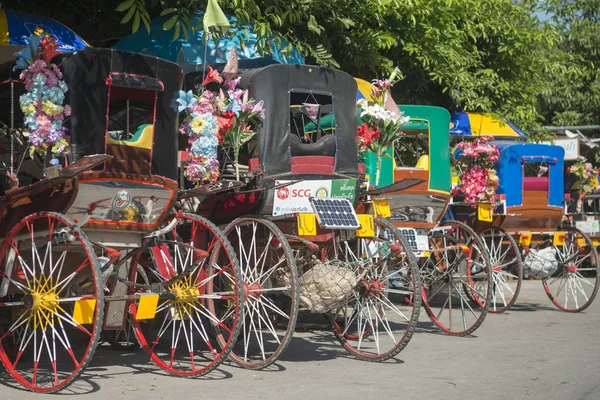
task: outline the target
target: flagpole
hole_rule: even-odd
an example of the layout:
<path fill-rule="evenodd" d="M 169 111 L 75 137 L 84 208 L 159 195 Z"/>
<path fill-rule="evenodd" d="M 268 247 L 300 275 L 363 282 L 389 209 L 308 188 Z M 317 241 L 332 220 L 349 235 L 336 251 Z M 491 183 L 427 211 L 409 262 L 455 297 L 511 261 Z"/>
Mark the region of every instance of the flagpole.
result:
<path fill-rule="evenodd" d="M 205 48 L 203 62 L 203 73 L 202 80 L 206 79 L 205 78 L 206 72 L 207 59 L 208 41 L 210 40 L 211 36 L 211 32 L 205 29 L 204 31 L 205 37 Z M 204 86 L 202 85 L 201 93 L 205 92 L 204 91 Z"/>

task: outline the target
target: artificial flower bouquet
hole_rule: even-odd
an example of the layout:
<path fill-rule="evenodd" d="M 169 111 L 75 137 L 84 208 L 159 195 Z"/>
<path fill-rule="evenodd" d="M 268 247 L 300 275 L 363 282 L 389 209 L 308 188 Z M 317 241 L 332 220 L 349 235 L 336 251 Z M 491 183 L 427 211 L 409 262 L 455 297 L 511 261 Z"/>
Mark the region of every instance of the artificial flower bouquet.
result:
<path fill-rule="evenodd" d="M 240 148 L 256 134 L 256 127 L 264 117 L 263 101 L 258 102 L 249 98 L 247 90 L 238 89 L 240 78 L 224 80 L 217 71 L 208 66 L 209 71 L 202 84 L 203 90 L 198 96 L 191 91 L 185 92 L 181 90 L 178 100 L 180 112 L 185 111 L 185 117 L 180 125 L 179 132 L 188 137 L 188 153 L 190 158 L 186 160 L 185 174 L 188 179 L 195 184 L 215 181 L 220 177 L 219 164 L 217 157 L 217 148 L 221 145 L 224 149 L 233 151 L 233 160 L 235 165 L 236 179 L 240 180 L 238 164 Z M 215 91 L 206 89 L 208 85 L 215 82 L 219 84 L 219 89 Z"/>
<path fill-rule="evenodd" d="M 567 173 L 574 175 L 578 181 L 576 181 L 579 191 L 579 198 L 583 197 L 588 193 L 597 192 L 600 188 L 598 177 L 600 171 L 594 168 L 591 163 L 587 162 L 586 158 L 582 156 L 578 156 L 577 160 L 572 166 L 567 168 Z"/>
<path fill-rule="evenodd" d="M 395 69 L 387 80 L 373 80 L 372 92 L 369 100 L 362 99 L 357 102 L 357 106 L 362 110 L 360 114 L 363 124 L 358 127 L 357 136 L 358 149 L 360 156 L 369 150 L 377 156 L 377 163 L 375 185 L 378 187 L 381 170 L 381 162 L 387 151 L 396 139 L 402 136 L 401 127 L 409 122 L 409 117 L 404 116 L 402 112 L 398 113 L 388 109 L 385 105 L 391 88 L 398 78 L 399 74 L 398 69 Z"/>
<path fill-rule="evenodd" d="M 51 63 L 52 58 L 59 53 L 56 49 L 56 38 L 42 37 L 34 34 L 29 37 L 29 45 L 15 55 L 17 59 L 14 69 L 17 70 L 21 69 L 20 78 L 25 86 L 26 93 L 20 96 L 19 103 L 24 114 L 25 134 L 28 138 L 31 157 L 35 153 L 45 156 L 50 151 L 55 157 L 65 153 L 68 144 L 65 138 L 66 130 L 63 126 L 65 119 L 71 115 L 71 109 L 69 105 L 63 105 L 68 88 L 57 65 Z"/>
<path fill-rule="evenodd" d="M 465 202 L 474 205 L 479 202 L 489 202 L 494 203 L 496 199 L 496 193 L 499 183 L 494 167 L 499 158 L 499 152 L 496 145 L 488 143 L 492 137 L 482 137 L 469 142 L 464 141 L 457 144 L 456 149 L 462 150 L 461 154 L 455 161 L 461 172 L 459 183 L 452 193 L 455 197 L 463 197 Z"/>

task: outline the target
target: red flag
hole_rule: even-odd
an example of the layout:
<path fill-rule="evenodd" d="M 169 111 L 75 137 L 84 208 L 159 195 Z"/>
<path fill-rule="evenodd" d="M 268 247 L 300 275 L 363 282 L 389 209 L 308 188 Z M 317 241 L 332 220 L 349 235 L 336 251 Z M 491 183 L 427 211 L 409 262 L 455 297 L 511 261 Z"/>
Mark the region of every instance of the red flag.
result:
<path fill-rule="evenodd" d="M 229 58 L 221 74 L 225 79 L 230 80 L 236 76 L 238 72 L 238 60 L 237 49 L 234 48 L 230 54 Z"/>
<path fill-rule="evenodd" d="M 392 97 L 390 92 L 388 91 L 385 96 L 384 103 L 384 108 L 388 110 L 393 112 L 397 114 L 400 114 L 401 112 L 396 103 Z"/>

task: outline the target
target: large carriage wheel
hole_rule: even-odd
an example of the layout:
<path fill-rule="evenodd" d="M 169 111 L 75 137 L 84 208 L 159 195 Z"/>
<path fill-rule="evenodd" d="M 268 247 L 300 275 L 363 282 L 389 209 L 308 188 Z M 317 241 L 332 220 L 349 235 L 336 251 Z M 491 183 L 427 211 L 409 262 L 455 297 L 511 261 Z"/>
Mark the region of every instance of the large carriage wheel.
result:
<path fill-rule="evenodd" d="M 560 309 L 569 312 L 580 312 L 587 308 L 593 301 L 598 291 L 598 276 L 600 263 L 597 251 L 592 241 L 588 235 L 576 228 L 565 228 L 564 244 L 555 246 L 550 243 L 548 244 L 555 247 L 558 263 L 558 268 L 554 274 L 543 281 L 544 288 L 551 301 Z"/>
<path fill-rule="evenodd" d="M 99 266 L 92 247 L 87 238 L 70 219 L 55 213 L 37 213 L 24 218 L 9 232 L 2 247 L 2 263 L 0 267 L 0 358 L 7 371 L 24 387 L 37 392 L 55 392 L 67 387 L 79 376 L 90 361 L 98 343 L 104 307 L 99 275 Z"/>
<path fill-rule="evenodd" d="M 513 305 L 517 298 L 520 290 L 523 276 L 523 264 L 519 246 L 511 235 L 501 228 L 491 227 L 479 233 L 485 244 L 486 249 L 490 257 L 490 261 L 492 268 L 492 275 L 493 281 L 492 294 L 489 312 L 494 313 L 501 313 L 507 310 Z"/>
<path fill-rule="evenodd" d="M 207 374 L 221 364 L 228 355 L 239 333 L 238 316 L 242 298 L 239 265 L 234 251 L 222 232 L 205 218 L 191 214 L 180 214 L 175 217 L 177 222 L 174 228 L 163 237 L 157 238 L 155 243 L 148 242 L 148 251 L 133 259 L 131 267 L 131 280 L 136 279 L 136 274 L 145 274 L 151 284 L 158 284 L 168 293 L 159 300 L 154 319 L 138 321 L 136 304 L 130 304 L 129 309 L 135 334 L 144 350 L 150 354 L 152 361 L 164 370 L 172 374 L 186 377 Z"/>
<path fill-rule="evenodd" d="M 235 363 L 245 368 L 254 369 L 263 369 L 275 362 L 291 341 L 297 320 L 299 300 L 298 298 L 299 284 L 298 272 L 290 245 L 282 232 L 275 224 L 262 218 L 249 216 L 236 219 L 225 228 L 225 233 L 236 251 L 240 260 L 244 287 L 244 304 L 242 318 L 240 322 L 242 326 L 240 336 L 230 356 Z"/>
<path fill-rule="evenodd" d="M 339 260 L 359 278 L 358 283 L 351 292 L 329 316 L 336 337 L 348 352 L 360 359 L 368 361 L 384 361 L 398 354 L 409 342 L 417 325 L 421 301 L 421 287 L 418 264 L 407 241 L 396 227 L 386 220 L 376 219 L 374 223 L 375 236 L 370 238 L 335 239 L 335 246 L 329 249 L 326 258 L 330 261 Z"/>
<path fill-rule="evenodd" d="M 421 268 L 421 275 L 423 282 L 423 304 L 428 315 L 433 323 L 446 333 L 455 336 L 464 336 L 473 332 L 481 325 L 487 315 L 492 293 L 492 281 L 489 257 L 482 239 L 469 227 L 459 222 L 449 221 L 442 226 L 449 229 L 434 230 L 429 237 L 431 253 Z"/>

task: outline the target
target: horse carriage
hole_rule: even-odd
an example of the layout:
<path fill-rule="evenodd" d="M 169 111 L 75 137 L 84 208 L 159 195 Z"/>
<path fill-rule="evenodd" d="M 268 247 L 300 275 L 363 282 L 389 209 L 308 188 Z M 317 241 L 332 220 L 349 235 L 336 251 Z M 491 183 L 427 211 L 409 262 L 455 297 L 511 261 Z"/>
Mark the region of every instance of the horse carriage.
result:
<path fill-rule="evenodd" d="M 358 358 L 373 361 L 386 360 L 401 351 L 409 341 L 417 324 L 420 302 L 420 284 L 417 262 L 404 238 L 396 228 L 387 221 L 373 218 L 361 205 L 361 188 L 365 168 L 358 163 L 356 139 L 356 83 L 351 76 L 341 71 L 305 65 L 273 65 L 264 68 L 242 71 L 239 87 L 248 91 L 249 97 L 264 102 L 265 117 L 256 135 L 247 145 L 238 165 L 226 154 L 222 155 L 222 176 L 231 179 L 237 170 L 246 187 L 194 206 L 197 213 L 218 224 L 226 224 L 224 231 L 240 259 L 245 294 L 240 337 L 231 355 L 234 362 L 246 368 L 261 369 L 273 364 L 289 344 L 300 312 L 325 314 L 336 336 L 346 350 Z M 320 121 L 327 116 L 335 121 L 327 130 Z M 403 285 L 402 289 L 390 287 L 391 278 Z"/>
<path fill-rule="evenodd" d="M 10 375 L 26 388 L 39 392 L 55 392 L 70 386 L 90 362 L 103 331 L 106 338 L 115 346 L 127 345 L 133 340 L 122 334 L 132 330 L 140 344 L 158 366 L 172 374 L 188 376 L 205 374 L 217 367 L 228 355 L 239 333 L 238 319 L 243 301 L 241 273 L 235 252 L 222 232 L 202 216 L 182 212 L 177 209 L 182 198 L 200 195 L 206 199 L 230 188 L 225 184 L 201 186 L 193 192 L 181 190 L 178 184 L 178 112 L 174 105 L 183 80 L 182 70 L 175 64 L 152 57 L 107 49 L 86 49 L 75 53 L 55 55 L 52 61 L 61 71 L 68 89 L 66 100 L 72 110 L 68 125 L 69 153 L 60 159 L 62 166 L 48 166 L 48 159 L 29 152 L 18 96 L 26 91 L 11 62 L 0 67 L 4 79 L 0 88 L 5 135 L 3 139 L 4 192 L 1 198 L 0 299 L 0 359 Z"/>
<path fill-rule="evenodd" d="M 506 141 L 491 141 L 499 149 L 499 158 L 494 167 L 500 183 L 496 192 L 499 201 L 476 204 L 455 204 L 452 210 L 456 218 L 468 222 L 482 237 L 491 258 L 493 275 L 493 291 L 490 307 L 490 312 L 502 312 L 508 310 L 517 298 L 524 278 L 541 280 L 548 297 L 560 309 L 570 312 L 580 312 L 592 303 L 598 290 L 598 270 L 600 266 L 596 246 L 591 237 L 576 225 L 565 221 L 564 196 L 564 149 L 554 145 L 535 144 Z M 461 158 L 460 149 L 455 156 Z"/>
<path fill-rule="evenodd" d="M 451 199 L 451 178 L 449 140 L 450 115 L 447 110 L 439 107 L 408 105 L 399 105 L 400 109 L 410 117 L 410 122 L 401 128 L 405 135 L 394 144 L 395 167 L 390 163 L 386 171 L 382 171 L 382 176 L 389 175 L 393 184 L 371 191 L 371 198 L 377 214 L 388 218 L 406 237 L 419 260 L 423 292 L 423 307 L 434 324 L 448 335 L 463 336 L 474 332 L 486 318 L 491 292 L 491 278 L 489 258 L 481 238 L 468 226 L 462 222 L 443 219 Z"/>

